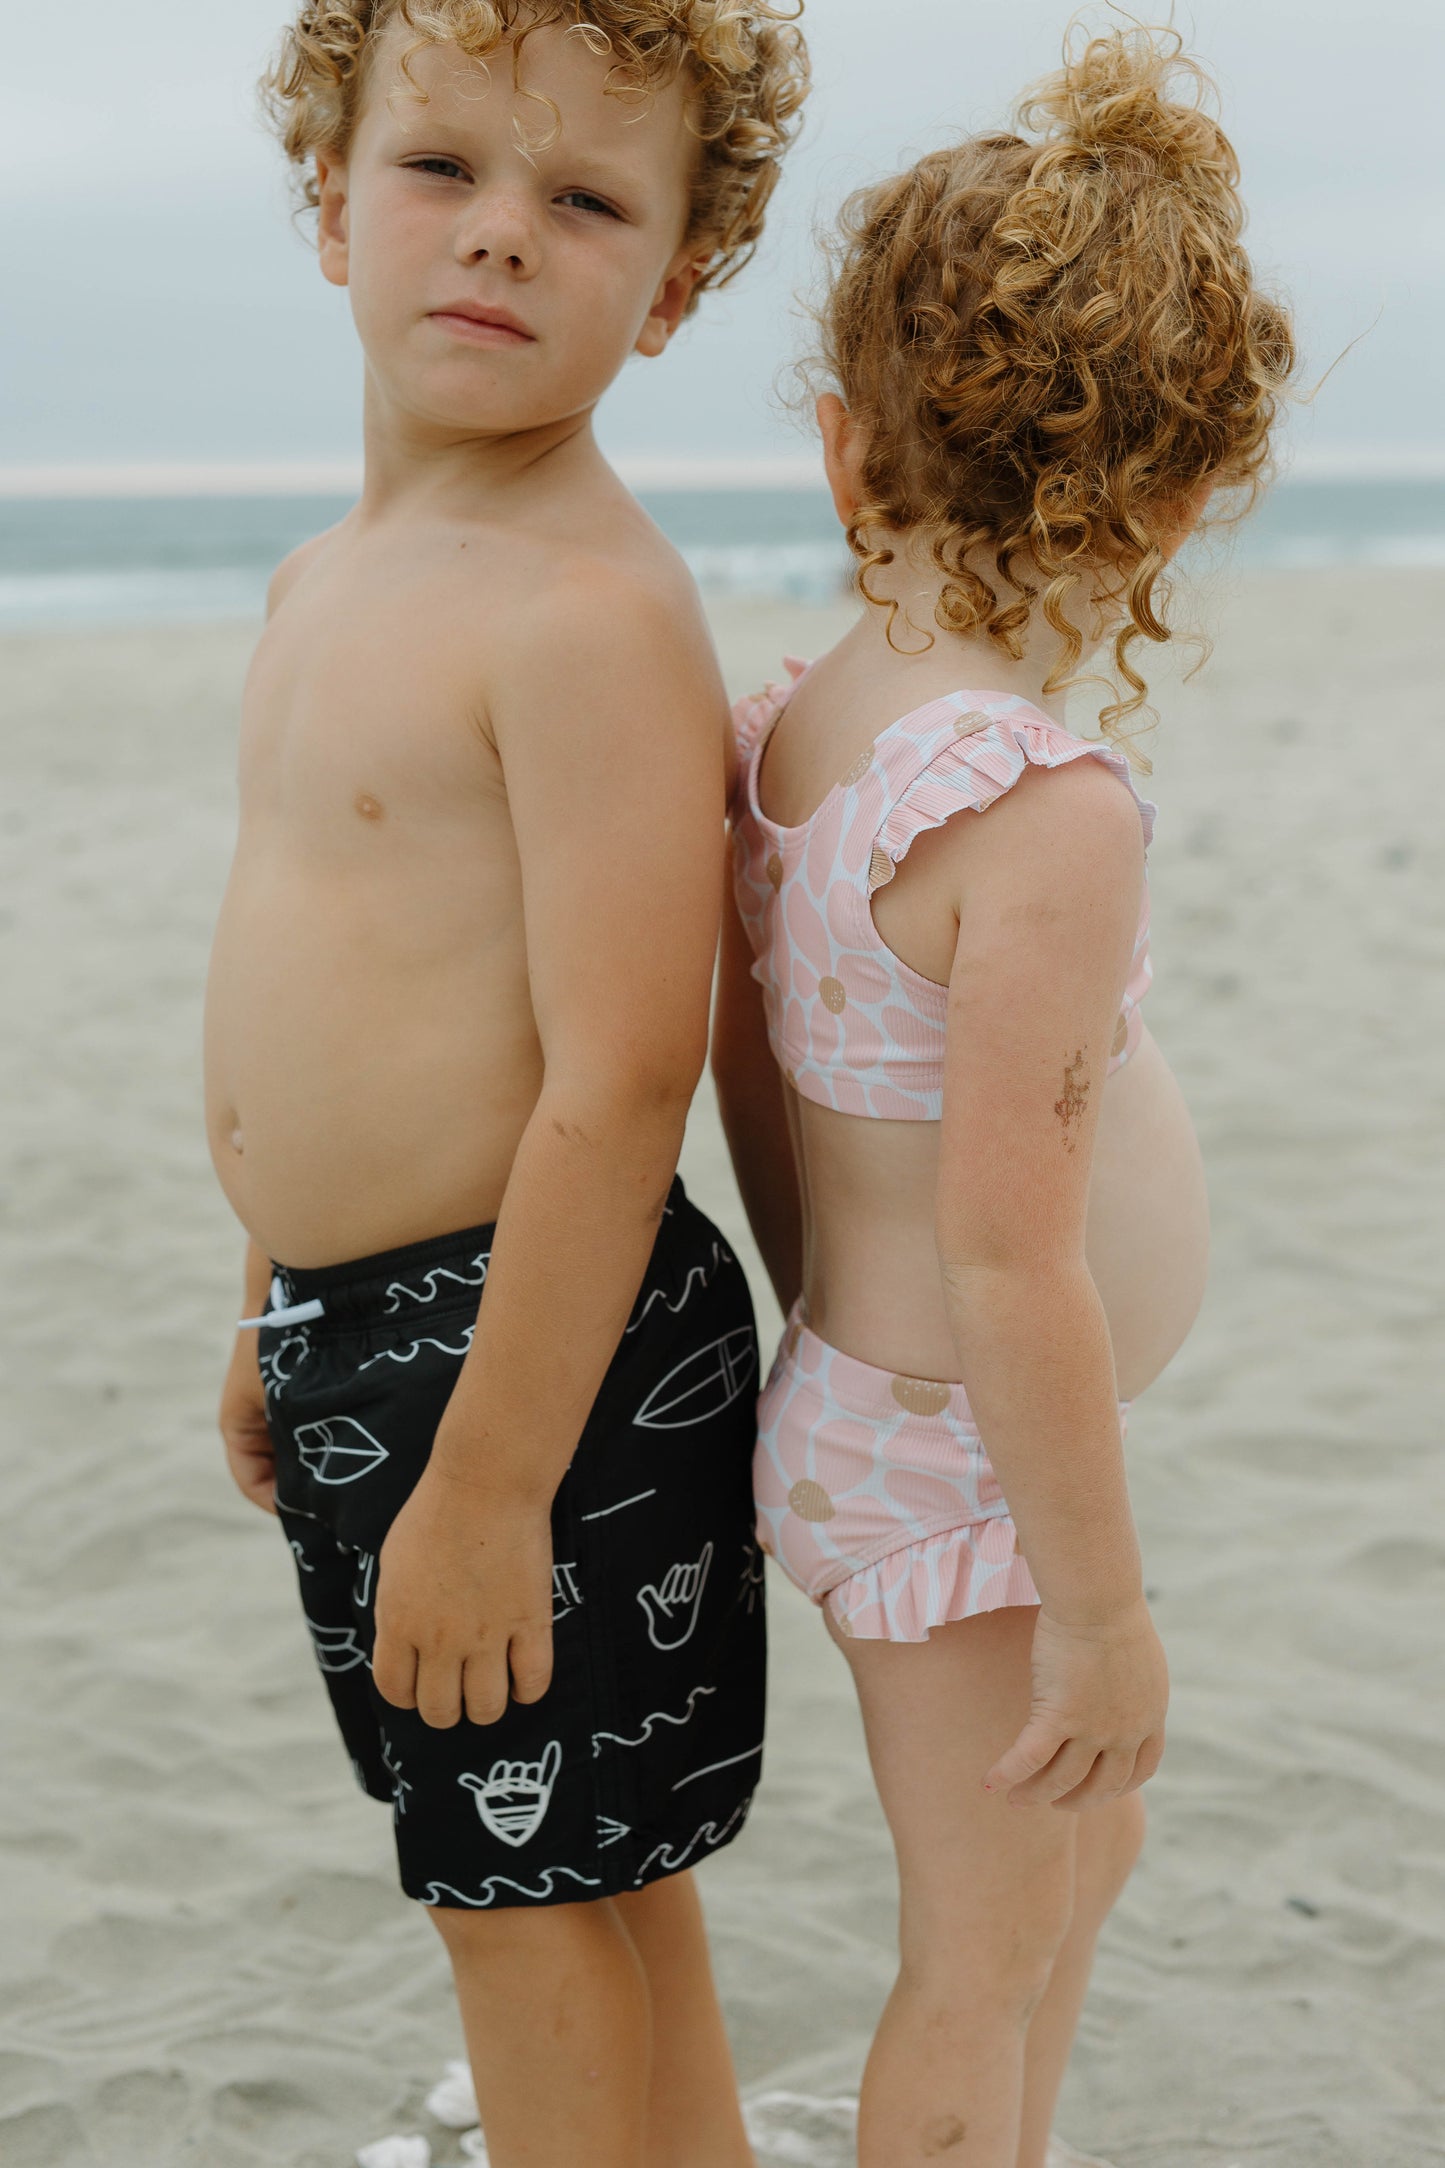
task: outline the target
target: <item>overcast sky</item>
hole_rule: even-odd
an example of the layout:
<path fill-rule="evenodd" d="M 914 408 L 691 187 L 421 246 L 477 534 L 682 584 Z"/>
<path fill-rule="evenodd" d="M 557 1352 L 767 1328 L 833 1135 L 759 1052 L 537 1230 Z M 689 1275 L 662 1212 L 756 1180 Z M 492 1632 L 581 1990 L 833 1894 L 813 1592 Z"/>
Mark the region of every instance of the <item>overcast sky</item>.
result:
<path fill-rule="evenodd" d="M 66 0 L 62 23 L 37 0 L 9 0 L 0 66 L 0 462 L 343 458 L 356 451 L 360 372 L 343 297 L 326 287 L 289 219 L 279 155 L 256 120 L 252 86 L 287 7 L 274 0 Z M 1445 170 L 1435 103 L 1445 55 L 1443 0 L 1197 0 L 1175 18 L 1222 80 L 1226 121 L 1242 156 L 1256 263 L 1296 301 L 1309 370 L 1318 373 L 1356 335 L 1366 333 L 1300 426 L 1300 441 L 1324 454 L 1445 445 L 1438 393 L 1445 338 Z M 854 184 L 960 132 L 1000 123 L 1023 84 L 1057 63 L 1067 0 L 810 0 L 807 20 L 819 78 L 806 138 L 783 188 L 762 259 L 730 294 L 714 298 L 664 363 L 631 369 L 610 400 L 603 433 L 614 450 L 712 454 L 801 448 L 771 386 L 801 337 L 791 303 L 812 262 L 811 230 Z"/>

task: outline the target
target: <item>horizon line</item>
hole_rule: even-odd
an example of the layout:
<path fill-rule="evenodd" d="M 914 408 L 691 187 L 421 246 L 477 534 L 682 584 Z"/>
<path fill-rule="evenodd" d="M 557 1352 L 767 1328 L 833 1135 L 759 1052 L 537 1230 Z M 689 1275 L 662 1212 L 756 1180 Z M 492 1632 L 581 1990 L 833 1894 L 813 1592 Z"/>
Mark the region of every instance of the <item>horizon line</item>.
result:
<path fill-rule="evenodd" d="M 157 461 L 0 464 L 0 501 L 356 495 L 362 483 L 360 459 L 312 460 L 256 459 L 216 461 Z M 619 453 L 609 461 L 628 487 L 646 491 L 825 490 L 826 482 L 818 454 L 686 455 Z M 1445 446 L 1347 445 L 1300 449 L 1281 462 L 1281 480 L 1307 482 L 1346 481 L 1445 480 Z"/>

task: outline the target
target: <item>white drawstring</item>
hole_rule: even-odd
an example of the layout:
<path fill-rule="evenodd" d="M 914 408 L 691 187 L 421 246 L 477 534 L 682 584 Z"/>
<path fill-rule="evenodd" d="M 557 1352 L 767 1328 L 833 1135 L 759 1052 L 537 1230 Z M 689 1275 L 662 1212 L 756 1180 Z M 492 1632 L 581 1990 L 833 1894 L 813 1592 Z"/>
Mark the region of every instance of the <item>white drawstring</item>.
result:
<path fill-rule="evenodd" d="M 270 1293 L 271 1308 L 262 1316 L 241 1319 L 237 1328 L 243 1330 L 263 1327 L 279 1327 L 311 1322 L 321 1318 L 325 1313 L 324 1305 L 319 1299 L 288 1307 L 284 1301 L 285 1291 L 279 1277 L 273 1277 Z"/>

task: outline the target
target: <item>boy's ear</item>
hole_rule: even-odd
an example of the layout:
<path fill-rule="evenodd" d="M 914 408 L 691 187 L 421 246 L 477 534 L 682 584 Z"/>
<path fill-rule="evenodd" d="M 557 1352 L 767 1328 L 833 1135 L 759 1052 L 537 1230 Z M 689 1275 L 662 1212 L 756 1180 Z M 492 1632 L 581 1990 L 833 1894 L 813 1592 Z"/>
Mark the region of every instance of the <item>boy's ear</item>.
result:
<path fill-rule="evenodd" d="M 349 277 L 349 213 L 347 168 L 320 151 L 315 156 L 318 203 L 317 243 L 320 266 L 324 277 L 337 287 L 346 287 Z"/>
<path fill-rule="evenodd" d="M 682 322 L 697 286 L 712 259 L 710 254 L 699 256 L 695 250 L 684 250 L 675 258 L 658 290 L 635 348 L 636 352 L 648 358 L 656 358 L 663 354 Z"/>
<path fill-rule="evenodd" d="M 817 404 L 817 419 L 822 439 L 826 473 L 837 516 L 845 528 L 851 528 L 862 498 L 861 477 L 861 452 L 852 415 L 839 396 L 832 392 L 821 395 Z"/>

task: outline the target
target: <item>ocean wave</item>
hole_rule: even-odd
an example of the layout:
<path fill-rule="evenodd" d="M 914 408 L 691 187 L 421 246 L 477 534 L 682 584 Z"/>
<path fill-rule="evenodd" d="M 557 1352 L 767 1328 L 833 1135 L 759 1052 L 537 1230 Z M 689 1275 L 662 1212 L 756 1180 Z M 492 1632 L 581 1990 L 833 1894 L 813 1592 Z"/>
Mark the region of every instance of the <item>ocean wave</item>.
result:
<path fill-rule="evenodd" d="M 245 507 L 197 501 L 181 505 L 0 507 L 0 632 L 259 619 L 271 568 L 302 536 L 336 515 L 336 507 L 271 505 L 258 501 Z M 1445 486 L 1389 490 L 1304 484 L 1280 489 L 1253 523 L 1204 548 L 1204 564 L 1216 555 L 1249 570 L 1341 569 L 1354 565 L 1404 571 L 1445 569 Z M 846 591 L 851 563 L 827 499 L 736 492 L 727 497 L 678 499 L 664 521 L 702 588 L 709 595 L 815 604 L 835 601 Z"/>

